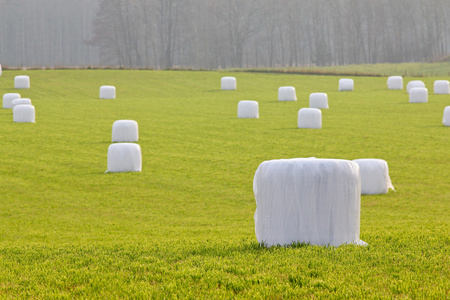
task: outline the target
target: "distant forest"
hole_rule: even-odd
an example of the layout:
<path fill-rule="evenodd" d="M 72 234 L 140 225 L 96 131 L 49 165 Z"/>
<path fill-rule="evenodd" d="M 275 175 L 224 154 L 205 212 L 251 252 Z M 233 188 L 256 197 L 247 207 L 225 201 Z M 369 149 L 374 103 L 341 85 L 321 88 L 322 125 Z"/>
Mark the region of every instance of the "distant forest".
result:
<path fill-rule="evenodd" d="M 435 61 L 450 55 L 450 0 L 38 0 L 0 0 L 0 64 L 11 67 L 113 67 L 162 69 L 167 68 L 187 68 L 200 69 L 278 67 L 319 66 L 395 62 L 412 62 Z"/>

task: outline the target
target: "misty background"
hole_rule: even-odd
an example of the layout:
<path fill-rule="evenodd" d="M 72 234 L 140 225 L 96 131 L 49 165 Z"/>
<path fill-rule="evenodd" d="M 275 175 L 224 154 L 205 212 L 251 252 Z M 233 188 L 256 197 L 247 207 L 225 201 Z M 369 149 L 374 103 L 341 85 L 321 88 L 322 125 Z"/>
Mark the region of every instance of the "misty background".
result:
<path fill-rule="evenodd" d="M 5 67 L 17 68 L 24 67 L 113 67 L 162 69 L 167 68 L 192 68 L 196 69 L 282 67 L 317 66 L 372 63 L 438 61 L 450 58 L 450 0 L 0 0 L 0 63 Z"/>

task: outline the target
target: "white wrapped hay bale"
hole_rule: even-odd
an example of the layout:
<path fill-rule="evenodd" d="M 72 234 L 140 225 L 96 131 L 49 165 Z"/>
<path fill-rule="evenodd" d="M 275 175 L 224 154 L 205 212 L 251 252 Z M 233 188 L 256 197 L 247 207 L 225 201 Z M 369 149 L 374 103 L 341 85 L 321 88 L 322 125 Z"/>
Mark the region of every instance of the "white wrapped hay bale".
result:
<path fill-rule="evenodd" d="M 28 98 L 18 98 L 12 101 L 12 105 L 13 107 L 17 105 L 30 105 L 32 104 L 30 99 Z"/>
<path fill-rule="evenodd" d="M 278 88 L 278 100 L 281 101 L 297 101 L 296 92 L 295 87 L 291 86 L 283 86 Z"/>
<path fill-rule="evenodd" d="M 354 80 L 352 79 L 345 78 L 341 78 L 339 81 L 339 91 L 353 91 L 354 89 Z"/>
<path fill-rule="evenodd" d="M 260 165 L 255 173 L 253 185 L 256 202 L 255 223 L 255 231 L 258 242 L 266 246 L 281 245 L 287 245 L 298 242 L 316 245 L 328 245 L 337 246 L 347 243 L 365 244 L 359 239 L 360 227 L 360 200 L 361 196 L 359 167 L 356 163 L 347 160 L 303 158 L 264 161 Z"/>
<path fill-rule="evenodd" d="M 139 138 L 138 127 L 138 125 L 136 121 L 132 120 L 118 120 L 113 123 L 112 130 L 112 142 L 137 142 Z"/>
<path fill-rule="evenodd" d="M 101 86 L 100 89 L 99 98 L 102 99 L 115 99 L 116 97 L 116 88 L 113 86 L 108 86 L 104 85 L 106 86 Z"/>
<path fill-rule="evenodd" d="M 227 76 L 221 78 L 221 89 L 224 90 L 235 90 L 237 89 L 237 85 L 236 78 L 234 77 Z"/>
<path fill-rule="evenodd" d="M 322 114 L 320 109 L 314 108 L 303 108 L 299 110 L 298 115 L 298 128 L 319 129 L 322 127 Z"/>
<path fill-rule="evenodd" d="M 254 118 L 258 119 L 259 117 L 259 106 L 257 101 L 247 100 L 241 100 L 243 101 L 239 101 L 237 111 L 238 118 Z"/>
<path fill-rule="evenodd" d="M 424 82 L 420 80 L 415 80 L 408 82 L 407 87 L 407 93 L 410 93 L 410 90 L 413 88 L 419 87 L 424 88 L 426 87 Z"/>
<path fill-rule="evenodd" d="M 25 123 L 35 123 L 35 107 L 32 105 L 17 105 L 13 107 L 13 120 L 14 122 Z"/>
<path fill-rule="evenodd" d="M 328 98 L 326 93 L 311 93 L 309 99 L 309 104 L 310 108 L 327 109 L 329 108 L 328 103 Z"/>
<path fill-rule="evenodd" d="M 357 159 L 353 161 L 358 164 L 360 169 L 361 183 L 361 194 L 384 194 L 388 193 L 389 188 L 395 191 L 390 178 L 389 173 L 388 166 L 387 162 L 381 159 Z"/>
<path fill-rule="evenodd" d="M 21 98 L 21 95 L 17 93 L 7 93 L 3 95 L 3 108 L 8 109 L 14 108 L 13 107 L 12 101 L 16 99 Z"/>
<path fill-rule="evenodd" d="M 403 80 L 402 76 L 390 76 L 389 78 L 388 76 L 387 83 L 388 89 L 395 90 L 399 90 L 403 89 Z"/>
<path fill-rule="evenodd" d="M 15 76 L 14 83 L 14 87 L 17 89 L 29 89 L 30 87 L 30 80 L 29 76 L 25 75 L 17 75 L 19 76 Z"/>
<path fill-rule="evenodd" d="M 434 93 L 437 94 L 450 94 L 450 82 L 447 80 L 436 80 L 434 83 Z"/>
<path fill-rule="evenodd" d="M 141 149 L 138 144 L 130 143 L 118 143 L 116 144 L 111 144 L 108 149 L 108 160 L 107 158 L 108 172 L 140 172 L 142 169 L 142 162 Z"/>
<path fill-rule="evenodd" d="M 0 77 L 2 74 L 2 67 L 0 63 Z"/>
<path fill-rule="evenodd" d="M 445 107 L 443 115 L 443 121 L 442 121 L 445 127 L 446 126 L 450 126 L 450 106 L 446 106 L 448 107 Z"/>
<path fill-rule="evenodd" d="M 412 103 L 424 103 L 428 102 L 428 92 L 427 88 L 421 87 L 420 87 L 411 88 L 411 89 L 409 93 L 409 102 Z"/>

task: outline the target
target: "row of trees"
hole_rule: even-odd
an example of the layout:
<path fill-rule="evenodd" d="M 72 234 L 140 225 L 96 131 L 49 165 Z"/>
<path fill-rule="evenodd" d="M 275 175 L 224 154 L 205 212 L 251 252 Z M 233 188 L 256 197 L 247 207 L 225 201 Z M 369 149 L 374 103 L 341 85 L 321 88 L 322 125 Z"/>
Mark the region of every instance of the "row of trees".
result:
<path fill-rule="evenodd" d="M 99 47 L 86 43 L 92 39 L 93 27 L 93 21 L 96 16 L 99 0 L 0 0 L 0 64 L 13 67 L 45 67 L 76 66 L 99 65 Z"/>
<path fill-rule="evenodd" d="M 103 63 L 112 62 L 118 66 L 163 68 L 180 67 L 204 68 L 259 67 L 374 63 L 385 62 L 424 61 L 444 56 L 450 52 L 450 6 L 447 0 L 238 0 L 103 0 L 95 24 L 94 44 L 100 46 Z"/>
<path fill-rule="evenodd" d="M 76 0 L 0 0 L 0 63 L 16 66 L 106 66 L 134 68 L 195 68 L 270 67 L 424 61 L 442 57 L 450 53 L 450 9 L 449 0 Z"/>

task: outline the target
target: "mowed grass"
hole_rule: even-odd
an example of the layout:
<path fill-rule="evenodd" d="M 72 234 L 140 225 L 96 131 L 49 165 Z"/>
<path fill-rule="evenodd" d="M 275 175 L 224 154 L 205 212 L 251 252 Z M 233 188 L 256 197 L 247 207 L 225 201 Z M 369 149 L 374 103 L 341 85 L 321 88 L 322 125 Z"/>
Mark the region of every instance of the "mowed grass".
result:
<path fill-rule="evenodd" d="M 450 188 L 450 128 L 441 124 L 444 107 L 450 105 L 450 95 L 433 95 L 432 88 L 434 80 L 443 78 L 422 78 L 429 89 L 429 103 L 410 104 L 405 90 L 386 90 L 386 78 L 355 77 L 355 92 L 337 92 L 339 77 L 214 72 L 96 70 L 60 70 L 56 71 L 4 71 L 0 79 L 0 93 L 13 92 L 13 76 L 27 74 L 31 79 L 31 89 L 17 91 L 30 99 L 36 108 L 36 124 L 13 123 L 12 110 L 0 109 L 0 298 L 299 298 L 448 298 L 450 282 L 449 244 Z M 252 187 L 254 173 L 261 162 L 272 159 L 312 157 L 341 159 L 380 158 L 388 162 L 392 181 L 397 191 L 382 195 L 361 196 L 361 236 L 370 246 L 323 247 L 306 245 L 261 248 L 256 241 L 253 216 L 256 208 Z M 138 121 L 144 171 L 138 173 L 106 173 L 108 147 L 111 143 L 111 125 L 120 118 Z M 330 109 L 323 111 L 323 128 L 319 130 L 296 129 L 298 109 L 307 106 L 310 92 L 328 93 Z M 241 100 L 257 100 L 260 107 L 260 119 L 237 119 L 237 103 Z M 277 102 L 277 88 L 284 85 L 296 86 L 298 102 Z M 114 85 L 117 89 L 117 100 L 98 100 L 99 85 Z M 220 91 L 221 76 L 237 76 L 237 91 Z"/>

